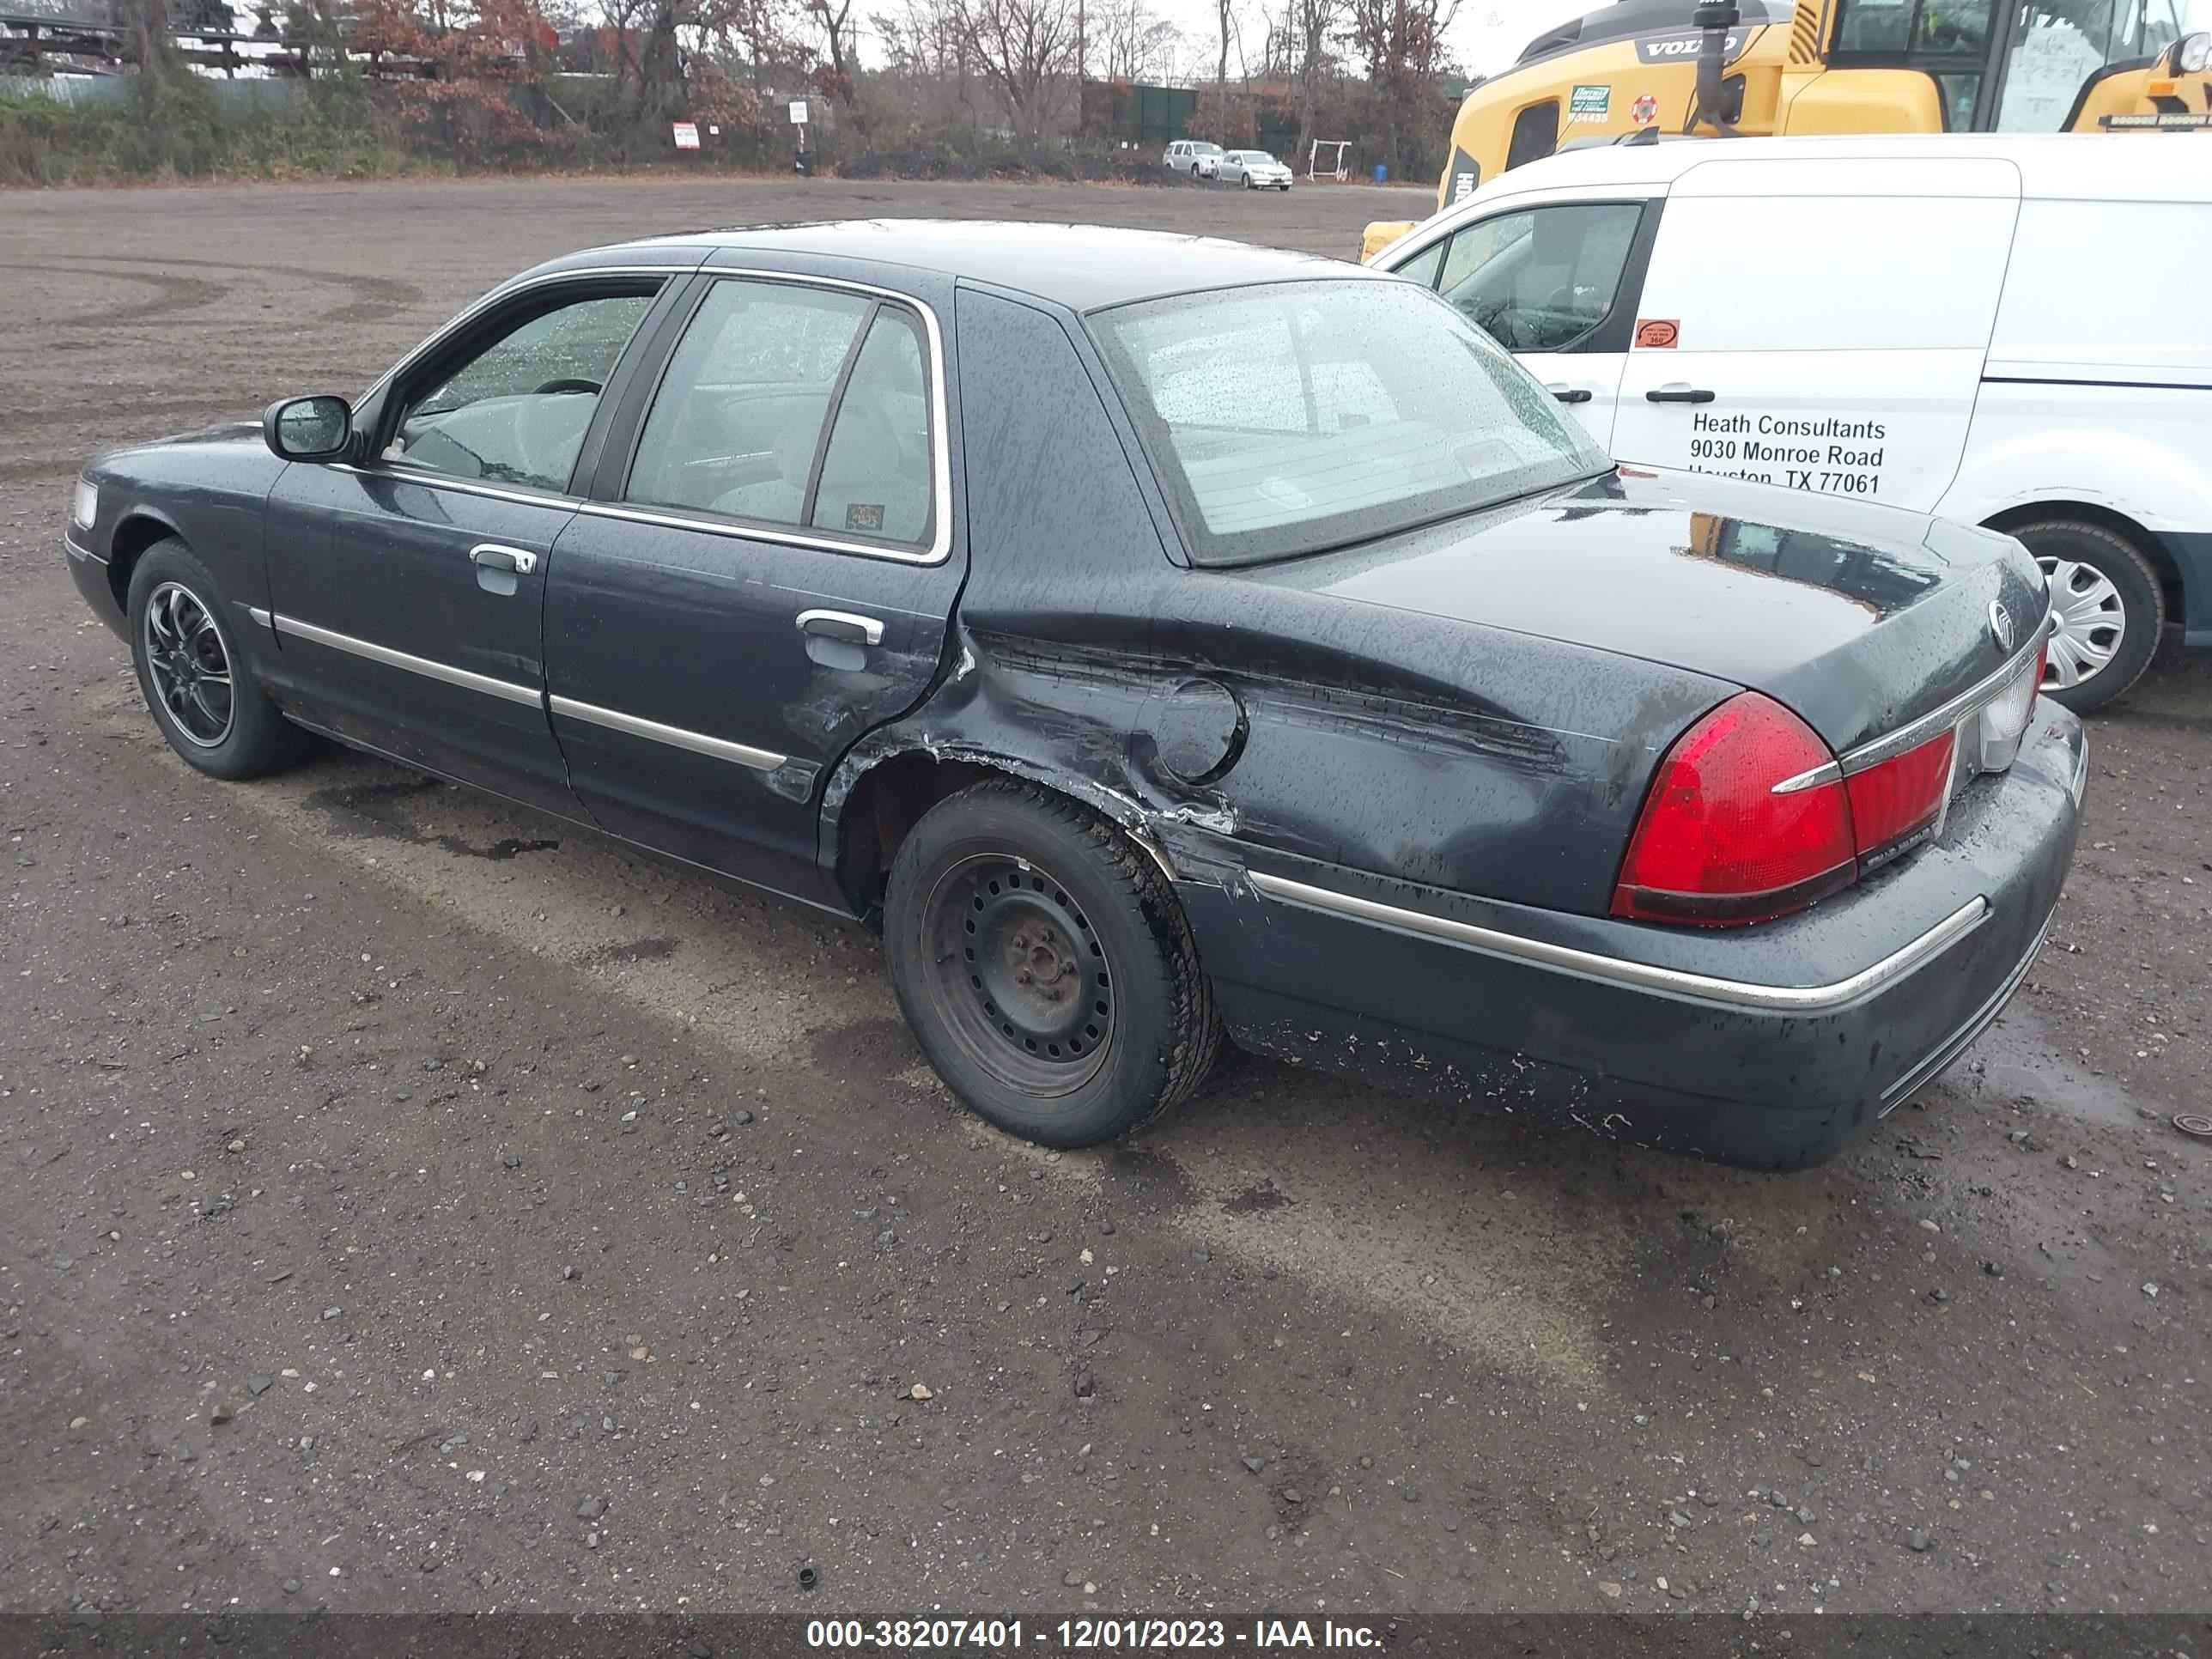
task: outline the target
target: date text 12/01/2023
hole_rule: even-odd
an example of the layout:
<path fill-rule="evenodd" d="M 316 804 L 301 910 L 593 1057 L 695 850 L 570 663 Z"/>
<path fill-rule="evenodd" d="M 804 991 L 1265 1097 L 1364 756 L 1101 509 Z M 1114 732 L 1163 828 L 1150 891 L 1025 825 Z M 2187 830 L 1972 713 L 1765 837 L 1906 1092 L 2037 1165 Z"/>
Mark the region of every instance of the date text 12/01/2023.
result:
<path fill-rule="evenodd" d="M 1689 441 L 1689 470 L 1820 492 L 1870 496 L 1880 496 L 1887 428 L 1881 422 L 1738 414 L 1718 416 L 1700 411 L 1692 416 L 1692 435 Z"/>
<path fill-rule="evenodd" d="M 809 1620 L 805 1639 L 810 1648 L 870 1650 L 930 1650 L 1020 1652 L 1027 1641 L 1066 1651 L 1133 1649 L 1377 1650 L 1386 1645 L 1388 1632 L 1368 1624 L 1303 1620 L 1147 1619 L 1133 1617 L 1085 1617 L 1043 1626 L 1016 1620 L 947 1619 L 857 1620 Z"/>

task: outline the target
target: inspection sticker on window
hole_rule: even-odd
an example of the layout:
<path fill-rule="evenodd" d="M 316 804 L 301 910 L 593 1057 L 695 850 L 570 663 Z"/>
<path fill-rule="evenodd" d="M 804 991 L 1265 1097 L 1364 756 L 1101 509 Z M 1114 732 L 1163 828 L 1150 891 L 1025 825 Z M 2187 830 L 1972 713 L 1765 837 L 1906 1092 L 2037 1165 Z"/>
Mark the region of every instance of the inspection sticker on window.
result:
<path fill-rule="evenodd" d="M 1570 124 L 1582 122 L 1602 124 L 1609 118 L 1610 89 L 1609 84 L 1574 84 L 1571 88 L 1569 106 Z"/>
<path fill-rule="evenodd" d="M 1674 349 L 1679 347 L 1679 319 L 1639 319 L 1635 329 L 1634 345 L 1639 349 Z"/>
<path fill-rule="evenodd" d="M 884 529 L 885 516 L 884 505 L 878 503 L 852 502 L 848 505 L 845 518 L 845 528 L 850 531 L 868 533 L 880 533 Z"/>

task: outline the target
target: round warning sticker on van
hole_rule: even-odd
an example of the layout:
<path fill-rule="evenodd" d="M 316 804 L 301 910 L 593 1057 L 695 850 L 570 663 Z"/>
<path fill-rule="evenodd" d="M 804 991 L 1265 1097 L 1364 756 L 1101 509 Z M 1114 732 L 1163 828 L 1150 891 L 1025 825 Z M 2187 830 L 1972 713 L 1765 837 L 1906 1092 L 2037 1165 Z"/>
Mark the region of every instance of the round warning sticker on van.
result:
<path fill-rule="evenodd" d="M 1638 349 L 1674 349 L 1679 346 L 1679 321 L 1675 319 L 1639 319 L 1635 328 L 1634 344 Z"/>

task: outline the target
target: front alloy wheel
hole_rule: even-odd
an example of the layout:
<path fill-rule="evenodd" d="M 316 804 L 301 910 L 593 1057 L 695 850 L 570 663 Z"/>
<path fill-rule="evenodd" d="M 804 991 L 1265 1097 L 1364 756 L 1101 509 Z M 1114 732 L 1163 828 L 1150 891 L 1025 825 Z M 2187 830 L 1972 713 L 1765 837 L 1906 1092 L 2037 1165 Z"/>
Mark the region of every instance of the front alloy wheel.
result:
<path fill-rule="evenodd" d="M 176 735 L 200 749 L 216 749 L 229 735 L 235 718 L 235 696 L 230 660 L 221 633 L 204 601 L 177 581 L 164 581 L 154 588 L 146 605 L 143 626 L 145 659 L 154 690 Z"/>
<path fill-rule="evenodd" d="M 145 550 L 131 570 L 125 606 L 133 664 L 144 698 L 162 734 L 175 752 L 198 770 L 222 779 L 240 780 L 264 775 L 296 763 L 317 749 L 319 741 L 284 718 L 255 676 L 252 663 L 239 648 L 231 617 L 212 574 L 180 539 L 167 537 Z"/>

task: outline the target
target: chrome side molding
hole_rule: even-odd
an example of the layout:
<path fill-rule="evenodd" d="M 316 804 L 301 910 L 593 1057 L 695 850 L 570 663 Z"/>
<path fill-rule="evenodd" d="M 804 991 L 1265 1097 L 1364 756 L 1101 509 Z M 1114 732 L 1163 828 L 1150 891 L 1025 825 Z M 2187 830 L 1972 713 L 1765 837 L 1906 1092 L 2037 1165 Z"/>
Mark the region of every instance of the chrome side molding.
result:
<path fill-rule="evenodd" d="M 787 764 L 789 757 L 555 695 L 548 699 L 551 713 L 621 733 L 664 744 L 757 770 L 774 771 Z"/>
<path fill-rule="evenodd" d="M 1571 948 L 1311 885 L 1255 871 L 1249 877 L 1256 890 L 1272 900 L 1437 939 L 1453 945 L 1609 982 L 1732 1006 L 1790 1012 L 1817 1012 L 1848 1005 L 1910 973 L 1978 925 L 1990 912 L 1987 900 L 1978 895 L 1923 933 L 1878 962 L 1840 981 L 1813 986 L 1778 986 L 1697 974 Z"/>
<path fill-rule="evenodd" d="M 511 702 L 542 707 L 542 689 L 508 682 L 408 653 L 279 614 L 260 613 L 254 618 L 260 622 L 265 615 L 277 635 L 299 638 L 383 665 Z"/>

